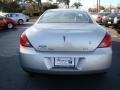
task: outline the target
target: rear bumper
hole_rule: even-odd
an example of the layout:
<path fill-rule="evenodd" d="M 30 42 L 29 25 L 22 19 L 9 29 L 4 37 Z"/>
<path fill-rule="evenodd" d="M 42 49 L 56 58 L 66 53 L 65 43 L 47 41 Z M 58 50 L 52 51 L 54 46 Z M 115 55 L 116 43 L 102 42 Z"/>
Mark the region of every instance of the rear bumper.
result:
<path fill-rule="evenodd" d="M 90 52 L 86 53 L 82 52 L 37 52 L 33 49 L 32 48 L 28 48 L 20 47 L 20 63 L 23 69 L 27 71 L 35 72 L 40 73 L 59 74 L 88 74 L 92 73 L 103 72 L 110 68 L 112 60 L 112 52 L 111 48 L 107 48 L 101 49 L 103 48 L 98 49 L 94 52 Z M 54 67 L 54 57 L 74 57 L 75 59 L 75 67 L 73 68 L 58 68 Z M 83 58 L 84 59 L 79 59 L 79 58 Z"/>
<path fill-rule="evenodd" d="M 29 19 L 26 19 L 26 22 L 29 22 Z"/>

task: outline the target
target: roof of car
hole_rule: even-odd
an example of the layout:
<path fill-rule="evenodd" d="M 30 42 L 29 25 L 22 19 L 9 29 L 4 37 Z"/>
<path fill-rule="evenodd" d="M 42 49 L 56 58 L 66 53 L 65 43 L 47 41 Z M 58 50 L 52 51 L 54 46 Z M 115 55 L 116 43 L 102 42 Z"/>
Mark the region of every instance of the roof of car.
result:
<path fill-rule="evenodd" d="M 46 11 L 81 11 L 85 12 L 85 10 L 77 9 L 50 9 Z"/>

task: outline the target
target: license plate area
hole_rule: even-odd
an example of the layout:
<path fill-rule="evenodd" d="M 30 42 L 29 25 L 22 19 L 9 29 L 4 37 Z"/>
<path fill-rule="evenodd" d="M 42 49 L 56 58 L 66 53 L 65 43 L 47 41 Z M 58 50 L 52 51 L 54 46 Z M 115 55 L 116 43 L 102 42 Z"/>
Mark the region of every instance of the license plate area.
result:
<path fill-rule="evenodd" d="M 54 66 L 57 67 L 64 67 L 62 68 L 69 67 L 75 67 L 75 59 L 71 57 L 55 57 L 54 62 Z"/>

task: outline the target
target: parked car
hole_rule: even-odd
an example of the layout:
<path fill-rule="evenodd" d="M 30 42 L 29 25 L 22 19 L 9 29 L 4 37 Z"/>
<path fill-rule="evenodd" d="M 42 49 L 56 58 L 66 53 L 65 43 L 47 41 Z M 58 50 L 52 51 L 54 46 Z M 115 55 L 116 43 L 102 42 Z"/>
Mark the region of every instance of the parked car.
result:
<path fill-rule="evenodd" d="M 22 24 L 27 21 L 29 21 L 29 16 L 25 15 L 21 13 L 3 13 L 3 15 L 12 19 L 16 21 L 18 25 L 19 24 Z"/>
<path fill-rule="evenodd" d="M 8 29 L 6 28 L 11 29 L 15 27 L 17 23 L 13 20 L 11 19 L 0 15 L 0 29 L 4 29 L 4 28 Z"/>
<path fill-rule="evenodd" d="M 105 26 L 113 26 L 114 22 L 114 18 L 118 16 L 120 14 L 118 13 L 110 13 L 112 14 L 108 15 L 106 21 L 104 22 L 105 24 Z"/>
<path fill-rule="evenodd" d="M 77 9 L 53 9 L 46 11 L 37 21 L 34 25 L 23 32 L 20 38 L 20 62 L 22 69 L 30 74 L 34 72 L 36 73 L 63 74 L 79 74 L 102 73 L 106 72 L 110 68 L 112 59 L 111 38 L 106 29 L 99 25 L 89 16 L 88 12 Z"/>
<path fill-rule="evenodd" d="M 24 15 L 26 16 L 26 22 L 29 22 L 30 18 L 28 15 Z"/>
<path fill-rule="evenodd" d="M 101 24 L 102 22 L 102 17 L 103 16 L 99 15 L 99 12 L 98 14 L 94 15 L 94 19 L 95 19 L 97 23 Z"/>
<path fill-rule="evenodd" d="M 89 12 L 93 19 L 95 19 L 97 13 L 95 12 Z"/>
<path fill-rule="evenodd" d="M 114 19 L 113 23 L 114 27 L 119 28 L 120 28 L 120 13 L 118 13 Z"/>
<path fill-rule="evenodd" d="M 96 14 L 95 19 L 99 24 L 103 24 L 104 22 L 104 21 L 110 13 L 111 12 L 104 12 Z"/>
<path fill-rule="evenodd" d="M 105 13 L 102 17 L 102 23 L 104 26 L 107 20 L 107 17 L 112 13 L 108 12 L 105 12 Z"/>
<path fill-rule="evenodd" d="M 116 14 L 118 15 L 114 18 L 113 25 L 113 26 L 118 33 L 120 33 L 120 14 Z"/>

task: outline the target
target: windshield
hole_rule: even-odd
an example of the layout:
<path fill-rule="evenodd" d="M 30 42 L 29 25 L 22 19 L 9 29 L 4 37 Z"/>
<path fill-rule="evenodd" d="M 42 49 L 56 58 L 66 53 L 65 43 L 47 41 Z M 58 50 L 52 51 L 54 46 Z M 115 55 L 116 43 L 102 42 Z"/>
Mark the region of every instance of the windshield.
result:
<path fill-rule="evenodd" d="M 92 23 L 92 21 L 90 17 L 86 12 L 75 11 L 71 12 L 73 11 L 49 11 L 47 12 L 40 18 L 39 23 Z"/>
<path fill-rule="evenodd" d="M 113 17 L 113 18 L 117 16 L 120 16 L 120 13 L 114 13 L 107 16 L 112 17 Z"/>

